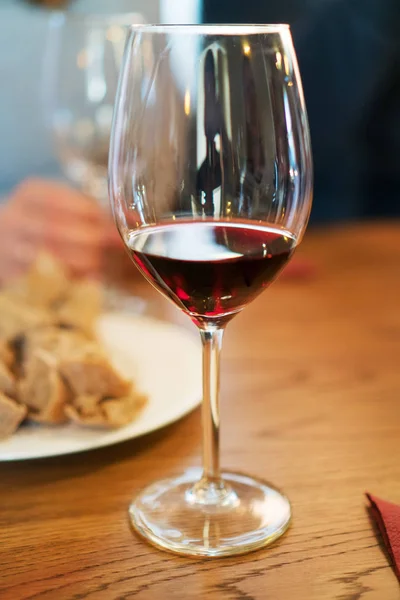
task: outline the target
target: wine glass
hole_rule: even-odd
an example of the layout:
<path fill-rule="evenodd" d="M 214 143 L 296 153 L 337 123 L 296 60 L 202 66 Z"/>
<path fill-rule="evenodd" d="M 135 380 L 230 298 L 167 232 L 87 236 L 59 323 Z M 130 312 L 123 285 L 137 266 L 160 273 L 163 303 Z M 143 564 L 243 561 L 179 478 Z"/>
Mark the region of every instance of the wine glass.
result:
<path fill-rule="evenodd" d="M 66 11 L 56 11 L 50 18 L 44 65 L 44 86 L 46 118 L 52 133 L 56 153 L 65 176 L 86 193 L 100 202 L 105 209 L 109 210 L 107 183 L 108 155 L 113 109 L 126 36 L 130 24 L 143 22 L 140 14 L 90 14 Z"/>
<path fill-rule="evenodd" d="M 52 134 L 56 154 L 65 176 L 88 196 L 98 202 L 104 211 L 111 212 L 108 197 L 108 157 L 113 109 L 126 38 L 131 23 L 143 23 L 143 17 L 137 13 L 96 14 L 65 11 L 55 11 L 49 20 L 48 35 L 44 61 L 43 80 L 44 104 L 46 119 Z M 121 286 L 121 282 L 126 274 L 128 259 L 122 245 L 104 241 L 103 274 L 107 282 L 104 291 L 106 304 L 109 308 L 131 312 L 142 312 L 145 304 L 141 298 L 129 296 Z"/>
<path fill-rule="evenodd" d="M 242 553 L 270 544 L 287 530 L 291 516 L 290 502 L 278 489 L 258 478 L 219 469 L 219 361 L 223 334 L 227 323 L 270 284 L 292 256 L 306 228 L 312 201 L 312 164 L 308 125 L 300 78 L 288 25 L 175 26 L 134 26 L 127 41 L 114 114 L 109 167 L 109 189 L 116 224 L 132 260 L 151 284 L 189 316 L 199 330 L 203 347 L 203 470 L 191 469 L 177 477 L 156 482 L 137 494 L 130 507 L 130 519 L 135 530 L 159 547 L 181 554 L 216 557 Z"/>

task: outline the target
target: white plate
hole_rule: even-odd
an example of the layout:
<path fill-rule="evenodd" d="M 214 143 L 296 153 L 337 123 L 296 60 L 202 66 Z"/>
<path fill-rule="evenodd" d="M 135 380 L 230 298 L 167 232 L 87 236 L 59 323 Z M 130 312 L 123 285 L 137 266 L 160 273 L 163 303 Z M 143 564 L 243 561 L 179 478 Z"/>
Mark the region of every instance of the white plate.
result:
<path fill-rule="evenodd" d="M 123 375 L 133 377 L 139 389 L 148 395 L 149 401 L 139 417 L 131 424 L 117 430 L 109 431 L 83 428 L 72 424 L 52 427 L 39 425 L 24 425 L 10 438 L 0 442 L 0 461 L 23 460 L 68 454 L 103 447 L 134 438 L 158 429 L 179 419 L 191 411 L 201 402 L 201 347 L 195 336 L 182 328 L 148 318 L 114 313 L 108 313 L 102 317 L 99 323 L 99 336 L 109 351 L 111 358 Z"/>

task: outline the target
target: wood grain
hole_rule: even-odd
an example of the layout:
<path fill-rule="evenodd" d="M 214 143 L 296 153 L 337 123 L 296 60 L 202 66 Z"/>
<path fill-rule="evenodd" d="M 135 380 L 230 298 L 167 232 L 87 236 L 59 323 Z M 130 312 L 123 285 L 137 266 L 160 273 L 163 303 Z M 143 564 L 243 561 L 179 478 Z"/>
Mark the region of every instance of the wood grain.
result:
<path fill-rule="evenodd" d="M 294 523 L 284 538 L 271 548 L 238 558 L 214 560 L 189 560 L 160 552 L 136 538 L 128 527 L 127 506 L 136 489 L 158 478 L 199 463 L 200 447 L 199 411 L 164 431 L 133 442 L 76 456 L 48 460 L 0 465 L 0 599 L 5 600 L 128 600 L 135 598 L 150 600 L 205 598 L 227 600 L 395 600 L 400 598 L 400 589 L 367 511 L 363 494 L 366 490 L 394 502 L 400 502 L 400 225 L 372 225 L 310 232 L 298 254 L 315 261 L 315 276 L 303 281 L 283 278 L 229 325 L 225 340 L 222 387 L 223 465 L 267 478 L 284 489 L 293 502 Z M 140 284 L 149 301 L 149 309 L 181 322 L 183 318 L 144 285 Z"/>

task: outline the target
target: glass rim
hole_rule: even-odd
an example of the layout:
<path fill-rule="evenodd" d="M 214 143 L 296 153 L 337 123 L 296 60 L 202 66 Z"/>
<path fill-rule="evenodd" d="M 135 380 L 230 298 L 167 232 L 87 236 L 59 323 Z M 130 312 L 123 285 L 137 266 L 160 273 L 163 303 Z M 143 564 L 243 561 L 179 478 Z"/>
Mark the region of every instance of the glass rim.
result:
<path fill-rule="evenodd" d="M 138 33 L 147 33 L 168 34 L 172 33 L 179 34 L 221 35 L 225 36 L 267 34 L 274 33 L 282 33 L 291 29 L 289 24 L 146 24 L 140 23 L 130 25 L 130 31 Z"/>

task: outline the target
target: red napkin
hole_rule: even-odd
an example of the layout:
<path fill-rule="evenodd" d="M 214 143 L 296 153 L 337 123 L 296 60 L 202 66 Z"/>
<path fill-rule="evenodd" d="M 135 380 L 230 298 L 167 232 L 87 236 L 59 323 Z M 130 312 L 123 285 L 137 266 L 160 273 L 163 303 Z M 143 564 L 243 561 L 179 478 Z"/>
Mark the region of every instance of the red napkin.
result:
<path fill-rule="evenodd" d="M 377 524 L 381 533 L 387 549 L 393 561 L 393 568 L 397 577 L 400 581 L 400 506 L 386 501 L 367 493 L 366 495 L 370 503 L 370 507 L 371 513 Z"/>

